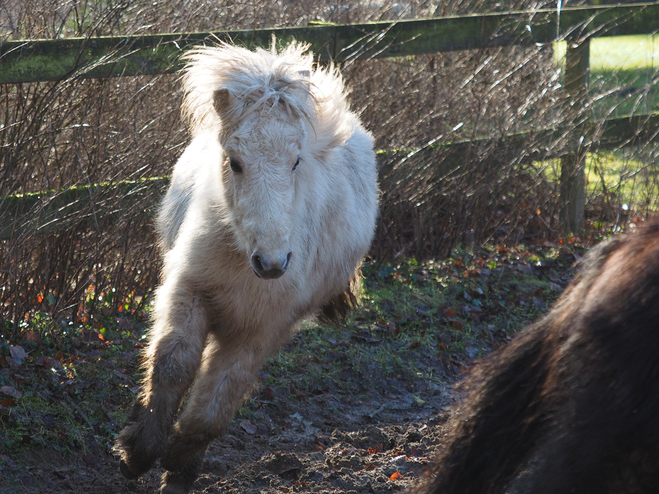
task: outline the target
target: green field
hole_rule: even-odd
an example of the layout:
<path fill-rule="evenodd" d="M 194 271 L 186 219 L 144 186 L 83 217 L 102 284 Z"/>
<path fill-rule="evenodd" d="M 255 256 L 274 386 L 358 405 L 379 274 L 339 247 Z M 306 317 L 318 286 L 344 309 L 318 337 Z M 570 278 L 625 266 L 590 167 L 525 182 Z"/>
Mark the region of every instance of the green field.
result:
<path fill-rule="evenodd" d="M 598 116 L 617 116 L 635 113 L 649 113 L 659 110 L 659 93 L 653 86 L 657 78 L 659 67 L 659 35 L 634 35 L 628 36 L 594 38 L 591 42 L 590 61 L 590 85 Z M 565 62 L 566 41 L 554 43 L 554 52 L 557 63 L 563 66 Z"/>
<path fill-rule="evenodd" d="M 630 36 L 606 37 L 596 38 L 591 41 L 590 65 L 592 70 L 596 72 L 606 71 L 655 69 L 659 67 L 659 35 L 632 35 Z M 554 43 L 555 58 L 560 64 L 564 61 L 566 49 L 566 41 Z"/>

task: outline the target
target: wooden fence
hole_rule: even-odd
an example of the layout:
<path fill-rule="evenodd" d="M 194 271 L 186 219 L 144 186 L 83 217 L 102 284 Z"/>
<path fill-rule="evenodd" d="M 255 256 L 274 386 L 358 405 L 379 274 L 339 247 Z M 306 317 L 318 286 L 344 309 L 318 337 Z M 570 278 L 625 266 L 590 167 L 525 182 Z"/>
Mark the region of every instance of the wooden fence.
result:
<path fill-rule="evenodd" d="M 9 41 L 0 42 L 0 84 L 10 84 L 83 78 L 133 76 L 173 72 L 180 68 L 180 55 L 188 47 L 216 40 L 229 40 L 249 47 L 268 46 L 273 36 L 284 43 L 293 39 L 310 42 L 320 61 L 331 60 L 341 62 L 359 59 L 406 56 L 429 53 L 503 46 L 546 44 L 561 39 L 569 39 L 566 58 L 566 92 L 576 98 L 588 89 L 589 43 L 592 37 L 655 33 L 659 27 L 659 2 L 610 6 L 565 8 L 559 12 L 548 9 L 415 20 L 390 21 L 348 25 L 319 24 L 305 27 L 196 33 Z M 0 198 L 0 240 L 22 234 L 52 232 L 65 226 L 75 213 L 92 203 L 95 189 L 121 188 L 128 201 L 137 200 L 146 190 L 163 190 L 168 179 L 156 178 L 149 180 L 98 185 Z M 547 154 L 528 156 L 528 160 L 560 158 L 562 166 L 561 180 L 562 226 L 565 232 L 578 232 L 582 229 L 585 179 L 584 154 L 576 150 L 559 156 Z M 605 120 L 601 148 L 613 148 L 643 137 L 654 139 L 659 120 L 659 114 Z M 482 144 L 483 140 L 451 143 L 449 157 L 437 165 L 447 172 L 459 165 L 459 158 L 471 146 Z M 525 133 L 509 135 L 505 144 L 512 149 L 525 138 Z M 583 134 L 588 130 L 588 122 L 581 122 L 570 131 Z M 538 129 L 534 134 L 550 136 L 562 129 Z M 96 214 L 115 214 L 121 211 L 120 203 L 108 211 L 101 211 Z M 383 152 L 389 159 L 392 153 Z M 419 152 L 433 152 L 431 148 Z"/>

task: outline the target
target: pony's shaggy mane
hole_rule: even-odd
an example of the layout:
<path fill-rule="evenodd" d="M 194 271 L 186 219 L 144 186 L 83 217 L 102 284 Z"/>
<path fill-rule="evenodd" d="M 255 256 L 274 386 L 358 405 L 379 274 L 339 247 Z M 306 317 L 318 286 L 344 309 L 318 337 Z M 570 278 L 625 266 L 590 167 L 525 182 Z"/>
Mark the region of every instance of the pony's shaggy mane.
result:
<path fill-rule="evenodd" d="M 231 112 L 239 119 L 252 112 L 282 106 L 289 115 L 307 120 L 316 137 L 324 140 L 316 144 L 322 148 L 340 145 L 352 134 L 356 123 L 349 112 L 344 98 L 338 96 L 345 91 L 341 75 L 334 67 L 322 68 L 314 67 L 312 55 L 306 53 L 310 45 L 294 42 L 278 53 L 274 43 L 270 51 L 259 49 L 252 51 L 224 43 L 214 46 L 193 49 L 183 56 L 187 63 L 183 71 L 183 84 L 184 96 L 182 112 L 193 136 L 208 129 L 222 131 L 222 123 L 213 105 L 214 92 L 221 89 L 227 89 L 237 102 Z"/>

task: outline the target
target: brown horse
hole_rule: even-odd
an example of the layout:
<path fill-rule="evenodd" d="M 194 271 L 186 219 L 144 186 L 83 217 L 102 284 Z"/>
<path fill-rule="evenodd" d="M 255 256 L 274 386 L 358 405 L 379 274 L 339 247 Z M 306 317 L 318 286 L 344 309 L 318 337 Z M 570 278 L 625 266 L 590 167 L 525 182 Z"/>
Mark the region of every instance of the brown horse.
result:
<path fill-rule="evenodd" d="M 642 493 L 659 492 L 659 222 L 655 222 L 634 233 L 615 238 L 596 247 L 583 259 L 578 275 L 547 316 L 524 331 L 508 345 L 480 364 L 467 381 L 469 395 L 452 417 L 443 455 L 438 462 L 433 479 L 419 491 L 427 494 L 514 493 L 552 494 L 563 493 Z"/>

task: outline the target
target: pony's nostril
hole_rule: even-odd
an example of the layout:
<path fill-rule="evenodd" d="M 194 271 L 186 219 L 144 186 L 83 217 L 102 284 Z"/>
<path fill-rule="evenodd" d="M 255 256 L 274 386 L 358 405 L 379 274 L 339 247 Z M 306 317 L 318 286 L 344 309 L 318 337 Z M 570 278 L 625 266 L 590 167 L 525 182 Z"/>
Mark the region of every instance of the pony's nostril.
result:
<path fill-rule="evenodd" d="M 253 254 L 255 255 L 252 255 L 252 266 L 254 270 L 258 273 L 262 273 L 265 269 L 263 265 L 261 256 L 257 254 Z"/>
<path fill-rule="evenodd" d="M 291 256 L 290 252 L 285 258 L 282 258 L 278 261 L 274 261 L 270 258 L 261 254 L 255 252 L 251 257 L 250 262 L 253 269 L 257 276 L 266 279 L 274 279 L 283 275 L 286 269 Z"/>
<path fill-rule="evenodd" d="M 292 256 L 292 252 L 289 252 L 286 257 L 286 260 L 282 267 L 283 270 L 286 270 L 290 262 L 290 260 Z"/>

